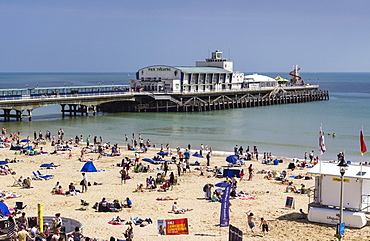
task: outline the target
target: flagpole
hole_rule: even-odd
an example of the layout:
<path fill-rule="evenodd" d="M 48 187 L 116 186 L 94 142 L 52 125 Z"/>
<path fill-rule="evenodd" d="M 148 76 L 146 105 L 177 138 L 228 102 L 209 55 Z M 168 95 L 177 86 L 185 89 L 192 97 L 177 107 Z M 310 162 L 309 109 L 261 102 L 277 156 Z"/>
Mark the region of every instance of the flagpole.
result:
<path fill-rule="evenodd" d="M 367 150 L 366 144 L 364 139 L 363 130 L 363 126 L 361 126 L 360 137 L 360 145 L 361 161 L 361 168 L 360 166 L 361 177 L 363 176 L 362 173 L 363 157 L 364 153 L 368 151 Z"/>
<path fill-rule="evenodd" d="M 321 141 L 319 141 L 319 154 L 320 152 L 319 159 L 319 172 L 321 176 L 321 167 L 322 163 L 321 165 L 322 159 L 321 161 L 322 156 Z M 322 134 L 322 123 L 320 123 L 320 133 L 319 140 L 321 140 L 322 136 L 321 138 Z"/>
<path fill-rule="evenodd" d="M 360 171 L 360 175 L 362 178 L 362 172 L 363 160 L 363 156 L 361 144 L 361 138 L 360 140 L 360 152 L 362 155 L 361 156 Z M 363 126 L 361 126 L 361 132 L 363 136 Z"/>

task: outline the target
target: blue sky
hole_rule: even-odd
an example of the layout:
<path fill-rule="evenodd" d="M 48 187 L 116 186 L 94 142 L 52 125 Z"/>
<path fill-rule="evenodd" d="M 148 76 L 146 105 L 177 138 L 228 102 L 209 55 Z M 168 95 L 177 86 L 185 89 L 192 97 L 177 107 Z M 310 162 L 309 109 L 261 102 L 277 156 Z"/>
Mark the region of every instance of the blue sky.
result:
<path fill-rule="evenodd" d="M 179 1 L 175 0 L 169 1 L 112 0 L 102 1 L 90 0 L 36 1 L 12 1 L 0 0 L 0 72 L 134 72 L 143 67 L 158 64 L 178 66 L 192 66 L 198 61 L 207 57 L 209 51 L 219 50 L 224 52 L 224 57 L 234 61 L 234 70 L 246 72 L 288 72 L 294 64 L 298 64 L 303 72 L 370 72 L 370 13 L 370 0 L 339 1 L 331 0 L 292 1 L 288 0 L 200 1 Z"/>

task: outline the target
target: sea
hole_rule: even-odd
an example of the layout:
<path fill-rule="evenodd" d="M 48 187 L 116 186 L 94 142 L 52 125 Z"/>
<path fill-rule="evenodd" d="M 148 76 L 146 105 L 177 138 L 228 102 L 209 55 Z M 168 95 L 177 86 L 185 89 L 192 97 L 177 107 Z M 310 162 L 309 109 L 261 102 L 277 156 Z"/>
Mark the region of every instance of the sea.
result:
<path fill-rule="evenodd" d="M 73 138 L 77 135 L 90 136 L 102 136 L 104 142 L 117 143 L 121 145 L 126 145 L 124 137 L 126 133 L 130 138 L 134 132 L 136 137 L 140 134 L 145 140 L 149 139 L 158 146 L 169 143 L 171 148 L 186 147 L 190 144 L 192 150 L 199 150 L 201 143 L 219 154 L 227 155 L 232 153 L 235 145 L 242 146 L 245 151 L 248 146 L 252 149 L 256 145 L 261 156 L 264 151 L 276 156 L 303 159 L 305 153 L 314 150 L 315 155 L 320 156 L 322 160 L 336 160 L 338 152 L 344 152 L 346 160 L 354 163 L 361 162 L 370 162 L 370 73 L 308 73 L 302 72 L 301 75 L 306 83 L 319 85 L 320 89 L 329 90 L 330 99 L 326 101 L 287 104 L 200 112 L 173 113 L 100 113 L 95 116 L 62 117 L 60 106 L 43 107 L 34 110 L 32 121 L 25 120 L 21 122 L 13 121 L 0 123 L 4 127 L 10 132 L 20 131 L 22 136 L 33 136 L 34 131 L 51 131 L 52 135 L 56 135 L 59 129 L 64 129 L 66 138 Z M 134 71 L 125 73 L 0 73 L 0 89 L 21 88 L 75 86 L 117 85 L 129 84 L 130 79 L 136 78 Z M 359 135 L 362 128 L 365 140 L 369 147 L 369 151 L 362 156 L 360 152 L 360 140 Z M 320 126 L 325 134 L 325 140 L 326 152 L 321 155 L 319 148 L 319 138 Z M 288 73 L 258 73 L 272 77 L 279 76 L 290 79 Z"/>

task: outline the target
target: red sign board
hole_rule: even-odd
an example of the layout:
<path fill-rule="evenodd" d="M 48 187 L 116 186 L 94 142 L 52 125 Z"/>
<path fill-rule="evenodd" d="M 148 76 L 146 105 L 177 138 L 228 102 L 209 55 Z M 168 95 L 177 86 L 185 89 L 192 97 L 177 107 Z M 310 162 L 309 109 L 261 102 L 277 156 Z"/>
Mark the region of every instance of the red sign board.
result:
<path fill-rule="evenodd" d="M 189 234 L 188 224 L 188 220 L 187 218 L 184 218 L 180 219 L 166 219 L 165 222 L 165 234 L 168 235 L 178 235 Z"/>

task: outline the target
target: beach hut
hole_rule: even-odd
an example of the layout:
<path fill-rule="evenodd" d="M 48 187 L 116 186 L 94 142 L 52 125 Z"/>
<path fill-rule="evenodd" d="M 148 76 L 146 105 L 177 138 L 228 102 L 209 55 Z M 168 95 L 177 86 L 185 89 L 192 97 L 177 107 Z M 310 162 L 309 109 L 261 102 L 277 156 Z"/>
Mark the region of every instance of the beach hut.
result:
<path fill-rule="evenodd" d="M 97 170 L 93 162 L 91 161 L 89 161 L 85 163 L 81 170 L 81 172 L 97 172 Z"/>
<path fill-rule="evenodd" d="M 337 163 L 323 162 L 313 167 L 308 173 L 317 175 L 315 178 L 315 184 L 313 200 L 309 205 L 308 220 L 314 222 L 337 224 L 339 221 L 340 192 L 341 178 Z M 347 226 L 361 228 L 367 224 L 365 213 L 369 213 L 370 209 L 370 167 L 350 164 L 344 175 L 344 191 L 343 204 L 344 210 L 343 215 L 343 219 Z"/>

